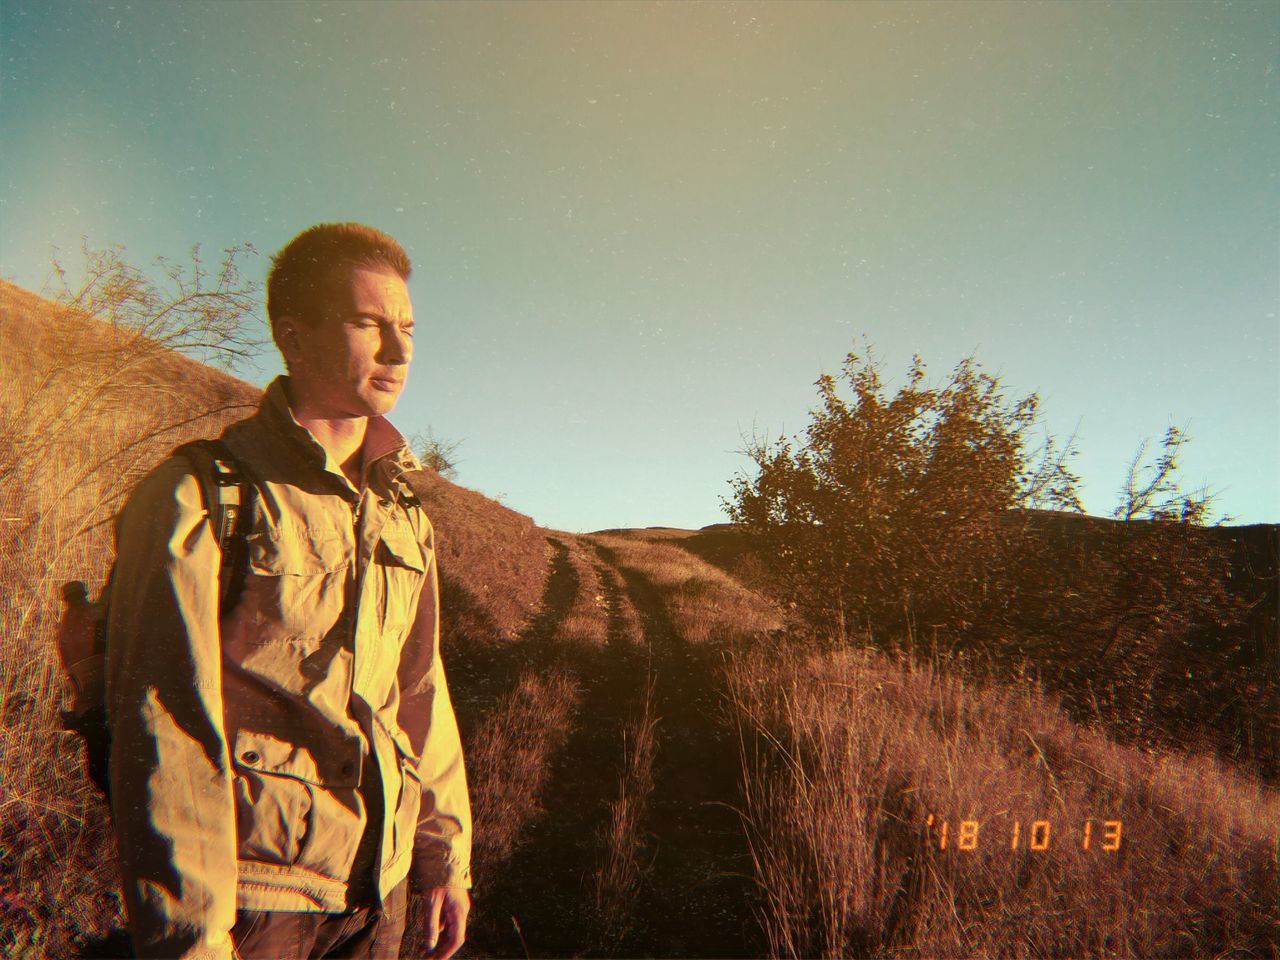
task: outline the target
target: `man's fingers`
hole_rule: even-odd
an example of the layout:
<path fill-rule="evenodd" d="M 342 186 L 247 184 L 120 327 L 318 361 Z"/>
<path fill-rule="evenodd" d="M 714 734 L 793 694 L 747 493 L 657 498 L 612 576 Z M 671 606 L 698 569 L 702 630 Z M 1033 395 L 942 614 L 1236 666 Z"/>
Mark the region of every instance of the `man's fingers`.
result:
<path fill-rule="evenodd" d="M 434 951 L 436 948 L 440 930 L 441 909 L 444 897 L 439 889 L 431 891 L 428 902 L 427 917 L 427 927 L 426 931 L 428 947 Z"/>
<path fill-rule="evenodd" d="M 432 953 L 432 960 L 448 960 L 461 946 L 465 939 L 467 917 L 469 910 L 469 901 L 464 895 L 461 897 L 447 893 L 443 897 L 443 930 L 439 941 Z"/>
<path fill-rule="evenodd" d="M 463 942 L 463 936 L 460 923 L 448 922 L 445 926 L 444 934 L 432 955 L 432 960 L 448 960 L 459 949 Z"/>

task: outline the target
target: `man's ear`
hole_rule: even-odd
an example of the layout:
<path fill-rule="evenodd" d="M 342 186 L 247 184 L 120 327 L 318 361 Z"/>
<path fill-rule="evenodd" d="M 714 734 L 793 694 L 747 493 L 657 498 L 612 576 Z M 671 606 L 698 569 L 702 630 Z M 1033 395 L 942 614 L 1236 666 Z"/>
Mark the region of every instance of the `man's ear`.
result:
<path fill-rule="evenodd" d="M 274 338 L 282 354 L 286 360 L 292 360 L 300 348 L 299 327 L 297 318 L 291 315 L 285 315 L 278 318 L 275 323 Z"/>

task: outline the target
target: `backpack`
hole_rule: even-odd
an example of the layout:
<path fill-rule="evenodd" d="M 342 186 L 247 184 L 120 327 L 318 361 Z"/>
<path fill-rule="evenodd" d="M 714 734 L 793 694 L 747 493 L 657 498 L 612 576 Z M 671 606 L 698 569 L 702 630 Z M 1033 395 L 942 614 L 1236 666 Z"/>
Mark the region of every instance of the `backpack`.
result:
<path fill-rule="evenodd" d="M 114 564 L 97 603 L 90 603 L 85 582 L 72 580 L 61 585 L 63 612 L 58 625 L 56 637 L 59 658 L 72 688 L 73 709 L 61 713 L 64 728 L 77 734 L 85 744 L 89 777 L 109 800 L 109 771 L 110 733 L 105 702 L 105 666 L 107 646 L 107 611 L 114 572 Z M 222 557 L 219 573 L 219 614 L 228 612 L 239 598 L 247 569 L 248 527 L 255 487 L 224 442 L 217 439 L 200 439 L 181 445 L 172 452 L 192 461 L 209 517 L 217 535 Z M 212 479 L 213 491 L 205 477 Z"/>

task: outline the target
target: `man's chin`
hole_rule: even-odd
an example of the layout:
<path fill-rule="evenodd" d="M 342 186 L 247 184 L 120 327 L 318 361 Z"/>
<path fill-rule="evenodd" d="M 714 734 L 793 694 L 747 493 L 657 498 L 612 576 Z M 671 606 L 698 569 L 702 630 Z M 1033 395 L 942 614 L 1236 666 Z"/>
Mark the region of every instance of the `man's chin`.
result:
<path fill-rule="evenodd" d="M 395 407 L 400 395 L 401 390 L 387 391 L 372 387 L 363 392 L 361 398 L 369 412 L 366 416 L 378 416 L 387 414 Z"/>

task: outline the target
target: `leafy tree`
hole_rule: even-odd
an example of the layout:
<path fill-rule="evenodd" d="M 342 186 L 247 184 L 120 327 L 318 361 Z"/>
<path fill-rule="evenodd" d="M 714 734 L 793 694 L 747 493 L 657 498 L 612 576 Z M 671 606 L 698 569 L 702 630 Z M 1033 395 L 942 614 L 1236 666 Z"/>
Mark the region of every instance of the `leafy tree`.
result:
<path fill-rule="evenodd" d="M 724 509 L 749 537 L 769 584 L 822 634 L 842 638 L 864 634 L 879 642 L 913 638 L 982 650 L 992 668 L 1007 669 L 1028 661 L 1082 713 L 1121 726 L 1135 736 L 1193 728 L 1210 712 L 1220 717 L 1231 686 L 1247 689 L 1265 667 L 1242 623 L 1254 586 L 1231 587 L 1234 541 L 1206 528 L 1212 499 L 1207 490 L 1184 494 L 1178 483 L 1178 457 L 1188 438 L 1183 430 L 1171 427 L 1153 457 L 1145 443 L 1133 459 L 1113 518 L 1084 517 L 1070 463 L 1076 444 L 1040 434 L 1037 394 L 1012 399 L 971 357 L 959 363 L 940 387 L 927 384 L 921 358 L 914 358 L 903 385 L 890 396 L 874 360 L 849 353 L 838 378 L 825 374 L 816 383 L 821 401 L 802 438 L 748 442 L 755 475 L 735 477 Z M 1248 724 L 1258 711 L 1245 709 L 1236 720 Z"/>
<path fill-rule="evenodd" d="M 1052 437 L 1034 444 L 1039 402 L 1035 393 L 1013 401 L 1005 397 L 997 378 L 983 372 L 971 357 L 961 361 L 943 386 L 928 386 L 922 359 L 914 357 L 904 385 L 892 396 L 887 395 L 876 361 L 849 353 L 840 373 L 853 399 L 842 397 L 836 378 L 825 373 L 817 382 L 822 407 L 814 411 L 803 443 L 780 437 L 775 445 L 753 439 L 746 450 L 758 469 L 756 477 L 733 479 L 733 499 L 723 501 L 731 518 L 745 529 L 767 561 L 776 585 L 812 622 L 844 632 L 855 627 L 893 633 L 912 627 L 966 627 L 1007 617 L 1009 579 L 1020 532 L 1008 514 L 1017 507 L 1080 510 L 1076 478 L 1068 467 L 1072 445 L 1059 449 Z"/>

